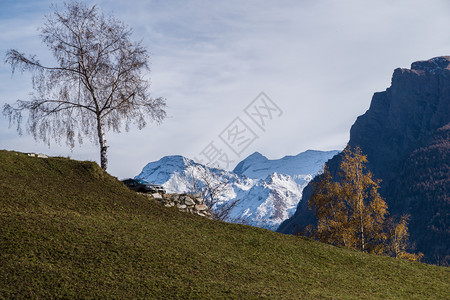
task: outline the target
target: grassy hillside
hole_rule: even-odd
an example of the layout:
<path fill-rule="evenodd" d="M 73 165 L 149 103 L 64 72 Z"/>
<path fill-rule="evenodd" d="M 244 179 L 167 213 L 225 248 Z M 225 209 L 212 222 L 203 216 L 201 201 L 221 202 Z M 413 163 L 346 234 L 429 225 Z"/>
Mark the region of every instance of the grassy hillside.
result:
<path fill-rule="evenodd" d="M 106 174 L 93 162 L 78 162 L 63 158 L 42 159 L 29 157 L 21 153 L 0 151 L 0 298 L 125 298 L 170 299 L 174 298 L 307 299 L 321 298 L 346 299 L 394 298 L 415 299 L 449 299 L 449 269 L 440 267 L 364 254 L 323 244 L 307 239 L 284 235 L 259 228 L 218 222 L 168 209 L 130 191 L 114 178 Z"/>

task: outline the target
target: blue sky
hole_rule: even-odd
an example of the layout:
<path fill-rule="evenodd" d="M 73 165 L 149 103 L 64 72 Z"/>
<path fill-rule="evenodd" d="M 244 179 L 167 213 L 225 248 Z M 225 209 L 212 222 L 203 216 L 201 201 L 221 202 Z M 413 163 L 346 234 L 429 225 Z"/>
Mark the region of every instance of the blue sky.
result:
<path fill-rule="evenodd" d="M 446 0 L 349 1 L 316 0 L 298 1 L 249 1 L 225 0 L 211 1 L 189 0 L 185 1 L 139 0 L 130 1 L 114 0 L 88 1 L 89 5 L 95 3 L 106 12 L 111 12 L 134 29 L 134 39 L 143 41 L 151 54 L 151 90 L 153 95 L 167 97 L 168 117 L 160 126 L 149 124 L 145 129 L 106 135 L 109 145 L 109 172 L 119 178 L 136 176 L 146 164 L 167 155 L 179 154 L 192 158 L 201 158 L 202 152 L 212 143 L 233 161 L 230 167 L 256 150 L 271 159 L 297 154 L 308 149 L 327 150 L 343 148 L 348 140 L 350 128 L 356 118 L 367 110 L 374 92 L 383 91 L 389 86 L 393 70 L 398 67 L 408 68 L 412 62 L 450 54 L 450 40 L 448 32 L 450 25 L 450 4 Z M 43 22 L 43 16 L 49 13 L 52 0 L 8 1 L 2 0 L 0 14 L 0 55 L 3 60 L 6 49 L 15 48 L 27 53 L 36 54 L 42 62 L 52 63 L 51 55 L 40 41 L 37 29 Z M 98 161 L 98 148 L 87 141 L 71 150 L 65 146 L 53 144 L 49 147 L 27 135 L 19 136 L 0 114 L 0 149 L 46 153 L 50 155 L 69 156 L 76 159 Z M 9 65 L 0 63 L 0 105 L 20 99 L 26 99 L 32 90 L 29 75 L 17 73 L 12 77 Z M 219 136 L 237 117 L 258 136 L 237 156 Z M 243 110 L 263 91 L 283 112 L 268 119 L 262 131 Z"/>

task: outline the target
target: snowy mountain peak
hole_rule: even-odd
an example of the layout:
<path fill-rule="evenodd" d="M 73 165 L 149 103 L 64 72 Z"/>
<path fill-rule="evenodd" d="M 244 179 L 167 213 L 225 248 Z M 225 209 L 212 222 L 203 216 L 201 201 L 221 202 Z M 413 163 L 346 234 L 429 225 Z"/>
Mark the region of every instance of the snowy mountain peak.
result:
<path fill-rule="evenodd" d="M 275 171 L 282 174 L 289 175 L 293 177 L 296 175 L 316 174 L 328 159 L 329 159 L 340 152 L 335 150 L 331 151 L 324 151 L 309 150 L 294 156 L 286 156 L 280 159 L 270 160 L 256 152 L 239 163 L 233 171 L 235 173 L 242 176 L 243 175 L 253 179 L 265 179 Z"/>
<path fill-rule="evenodd" d="M 245 173 L 245 171 L 253 165 L 261 163 L 266 162 L 268 159 L 260 153 L 259 152 L 255 152 L 243 160 L 237 165 L 233 171 L 235 173 L 239 175 L 241 175 Z"/>
<path fill-rule="evenodd" d="M 176 173 L 183 174 L 188 165 L 198 165 L 192 160 L 184 157 L 180 155 L 174 155 L 172 156 L 166 156 L 155 162 L 148 163 L 143 169 L 141 173 L 134 178 L 139 179 L 144 179 L 155 184 L 164 184 L 171 178 L 172 174 Z"/>
<path fill-rule="evenodd" d="M 232 218 L 247 218 L 250 225 L 275 230 L 281 222 L 292 216 L 301 198 L 301 193 L 303 189 L 322 167 L 326 161 L 340 151 L 317 151 L 309 150 L 294 156 L 286 156 L 280 159 L 270 160 L 257 151 L 239 163 L 233 172 L 207 167 L 182 156 L 165 156 L 158 161 L 147 164 L 136 178 L 144 179 L 153 183 L 163 185 L 168 193 L 183 193 L 191 190 L 193 182 L 206 184 L 203 172 L 210 172 L 218 178 L 224 178 L 228 183 L 224 192 L 220 197 L 220 201 L 224 203 L 238 199 L 242 200 L 232 211 Z"/>
<path fill-rule="evenodd" d="M 248 156 L 245 160 L 261 161 L 265 161 L 268 159 L 265 156 L 258 152 L 254 152 L 254 153 Z"/>

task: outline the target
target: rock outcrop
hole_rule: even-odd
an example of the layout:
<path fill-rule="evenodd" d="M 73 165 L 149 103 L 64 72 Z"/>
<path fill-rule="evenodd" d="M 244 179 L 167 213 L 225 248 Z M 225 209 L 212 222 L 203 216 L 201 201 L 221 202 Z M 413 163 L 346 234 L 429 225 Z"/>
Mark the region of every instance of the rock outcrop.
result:
<path fill-rule="evenodd" d="M 156 193 L 152 194 L 148 193 L 149 194 L 142 194 L 151 199 L 155 200 L 166 207 L 175 207 L 179 210 L 188 213 L 194 214 L 212 219 L 209 207 L 205 205 L 202 199 L 186 194 L 162 194 Z"/>
<path fill-rule="evenodd" d="M 413 63 L 410 69 L 395 69 L 391 86 L 386 91 L 375 93 L 368 111 L 357 119 L 351 129 L 349 147 L 359 146 L 367 156 L 369 161 L 368 167 L 376 177 L 383 180 L 380 192 L 387 202 L 391 215 L 411 214 L 410 239 L 416 246 L 416 251 L 424 252 L 426 261 L 437 263 L 450 254 L 450 234 L 449 230 L 450 220 L 450 102 L 450 55 Z M 294 216 L 280 225 L 278 232 L 292 233 L 308 224 L 314 223 L 315 218 L 306 206 L 312 192 L 312 184 L 303 189 L 303 197 Z M 342 157 L 339 154 L 326 164 L 335 177 Z"/>
<path fill-rule="evenodd" d="M 37 154 L 35 153 L 28 153 L 27 155 L 30 157 L 44 158 L 48 158 L 48 156 L 42 153 Z"/>

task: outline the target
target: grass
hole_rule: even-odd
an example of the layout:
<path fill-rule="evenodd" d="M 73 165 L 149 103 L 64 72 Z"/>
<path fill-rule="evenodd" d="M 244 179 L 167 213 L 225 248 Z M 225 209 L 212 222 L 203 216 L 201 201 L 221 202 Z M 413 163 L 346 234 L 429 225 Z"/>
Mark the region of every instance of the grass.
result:
<path fill-rule="evenodd" d="M 130 191 L 116 179 L 106 174 L 94 162 L 80 162 L 62 158 L 41 159 L 29 157 L 21 153 L 0 151 L 0 298 L 108 298 L 185 299 L 191 298 L 218 299 L 449 299 L 449 269 L 430 265 L 365 254 L 319 243 L 308 239 L 285 235 L 254 227 L 219 222 L 169 209 Z"/>

